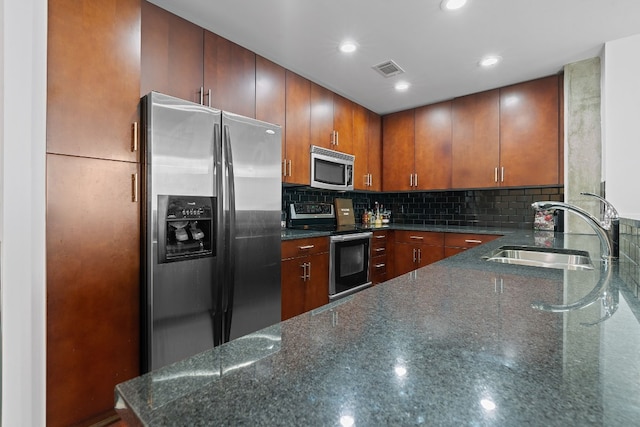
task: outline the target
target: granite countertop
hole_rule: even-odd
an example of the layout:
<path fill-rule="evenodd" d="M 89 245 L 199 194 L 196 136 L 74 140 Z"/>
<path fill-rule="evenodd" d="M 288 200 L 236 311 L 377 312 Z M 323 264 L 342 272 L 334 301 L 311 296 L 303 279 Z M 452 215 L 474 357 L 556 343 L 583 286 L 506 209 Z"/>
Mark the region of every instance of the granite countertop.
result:
<path fill-rule="evenodd" d="M 244 425 L 328 426 L 449 425 L 581 425 L 636 425 L 640 417 L 640 330 L 638 300 L 620 279 L 618 262 L 608 265 L 599 261 L 599 241 L 593 236 L 515 231 L 496 240 L 399 277 L 193 357 L 116 386 L 116 409 L 128 423 L 153 426 Z M 506 243 L 588 249 L 596 269 L 589 271 L 569 271 L 486 262 L 481 256 Z M 531 307 L 534 302 L 554 304 L 583 303 L 584 307 L 562 312 L 547 312 Z"/>

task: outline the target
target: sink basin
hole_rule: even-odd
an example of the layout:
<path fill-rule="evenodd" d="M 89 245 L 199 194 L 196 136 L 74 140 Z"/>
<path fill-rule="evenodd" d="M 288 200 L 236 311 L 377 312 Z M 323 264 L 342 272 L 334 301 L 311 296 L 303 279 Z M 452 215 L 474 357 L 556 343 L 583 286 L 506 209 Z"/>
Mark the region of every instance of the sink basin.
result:
<path fill-rule="evenodd" d="M 503 263 L 550 268 L 573 270 L 592 270 L 594 269 L 588 252 L 578 250 L 534 247 L 526 246 L 502 246 L 482 258 L 488 261 Z"/>

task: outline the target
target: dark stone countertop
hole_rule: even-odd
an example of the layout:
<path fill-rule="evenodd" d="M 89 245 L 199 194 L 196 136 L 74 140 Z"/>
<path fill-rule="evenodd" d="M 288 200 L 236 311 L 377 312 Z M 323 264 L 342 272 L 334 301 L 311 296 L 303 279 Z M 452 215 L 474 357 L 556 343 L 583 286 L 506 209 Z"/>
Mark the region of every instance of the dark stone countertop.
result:
<path fill-rule="evenodd" d="M 624 259 L 607 267 L 599 259 L 599 241 L 593 236 L 514 231 L 495 240 L 198 355 L 116 386 L 116 408 L 126 422 L 151 426 L 260 425 L 305 426 L 473 425 L 616 426 L 636 425 L 640 419 L 640 330 L 638 301 L 619 277 Z M 482 256 L 505 244 L 569 247 L 589 251 L 597 269 L 590 271 L 569 271 L 486 262 Z M 531 308 L 535 301 L 566 305 L 586 298 L 593 296 L 585 307 L 564 312 L 547 312 Z M 609 280 L 594 296 L 592 291 L 611 272 Z"/>

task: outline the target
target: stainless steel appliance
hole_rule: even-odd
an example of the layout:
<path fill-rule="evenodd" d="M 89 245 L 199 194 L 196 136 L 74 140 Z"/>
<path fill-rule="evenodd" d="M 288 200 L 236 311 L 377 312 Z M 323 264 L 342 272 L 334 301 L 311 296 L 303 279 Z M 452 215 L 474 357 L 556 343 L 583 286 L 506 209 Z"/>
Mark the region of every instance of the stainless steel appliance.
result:
<path fill-rule="evenodd" d="M 356 224 L 348 226 L 337 226 L 334 205 L 327 203 L 292 203 L 289 207 L 289 228 L 295 228 L 324 231 L 328 231 L 330 235 L 329 284 L 329 299 L 333 301 L 371 286 L 372 284 L 369 278 L 370 248 L 372 233 L 368 227 Z"/>
<path fill-rule="evenodd" d="M 349 191 L 354 189 L 353 180 L 353 172 L 355 156 L 348 154 L 331 150 L 316 146 L 311 146 L 310 152 L 311 162 L 310 168 L 311 172 L 310 180 L 311 187 L 330 190 Z"/>
<path fill-rule="evenodd" d="M 143 271 L 142 368 L 145 373 L 280 321 L 280 238 L 281 194 L 280 171 L 281 129 L 277 126 L 153 92 L 142 98 L 143 140 L 143 177 L 144 201 L 142 205 L 142 261 Z"/>

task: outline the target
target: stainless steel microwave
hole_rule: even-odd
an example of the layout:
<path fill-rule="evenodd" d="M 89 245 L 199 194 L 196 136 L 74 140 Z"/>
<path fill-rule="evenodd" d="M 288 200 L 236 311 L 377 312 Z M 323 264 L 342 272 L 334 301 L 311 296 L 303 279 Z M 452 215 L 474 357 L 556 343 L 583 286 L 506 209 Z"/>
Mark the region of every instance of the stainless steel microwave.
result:
<path fill-rule="evenodd" d="M 311 173 L 310 182 L 311 187 L 316 188 L 343 191 L 350 191 L 354 189 L 353 182 L 353 171 L 355 156 L 348 154 L 327 149 L 311 145 L 311 165 L 310 169 Z"/>

